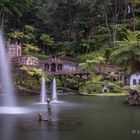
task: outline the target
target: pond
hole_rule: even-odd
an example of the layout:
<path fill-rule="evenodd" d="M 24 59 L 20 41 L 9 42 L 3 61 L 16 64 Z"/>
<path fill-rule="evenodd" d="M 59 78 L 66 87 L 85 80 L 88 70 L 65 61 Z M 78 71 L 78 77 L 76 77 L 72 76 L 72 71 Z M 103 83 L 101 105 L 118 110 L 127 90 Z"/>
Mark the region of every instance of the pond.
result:
<path fill-rule="evenodd" d="M 38 96 L 32 97 L 19 97 L 19 104 L 24 107 L 28 108 L 28 112 L 24 114 L 0 114 L 0 140 L 140 140 L 140 108 L 127 106 L 123 104 L 124 97 L 87 97 L 81 96 L 72 95 L 68 96 L 59 96 L 59 100 L 62 101 L 57 103 L 52 103 L 51 108 L 52 106 L 52 119 L 55 123 L 42 122 L 38 122 L 38 112 L 44 112 L 45 116 L 47 107 L 44 105 L 36 104 L 40 98 Z M 57 120 L 62 120 L 62 122 L 57 123 Z"/>

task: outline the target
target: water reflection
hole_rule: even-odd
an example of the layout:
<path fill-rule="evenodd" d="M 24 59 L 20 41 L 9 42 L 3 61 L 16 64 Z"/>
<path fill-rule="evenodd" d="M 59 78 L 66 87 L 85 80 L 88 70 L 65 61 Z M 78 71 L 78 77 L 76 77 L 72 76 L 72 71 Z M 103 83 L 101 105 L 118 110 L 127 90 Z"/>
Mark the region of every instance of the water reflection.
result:
<path fill-rule="evenodd" d="M 16 138 L 15 139 L 16 133 L 16 127 L 15 126 L 16 118 L 12 116 L 4 116 L 1 121 L 2 121 L 0 133 L 1 133 L 1 140 L 15 140 Z"/>
<path fill-rule="evenodd" d="M 135 108 L 126 106 L 122 104 L 121 98 L 102 98 L 80 97 L 76 98 L 76 96 L 69 96 L 62 99 L 66 102 L 60 103 L 56 103 L 58 102 L 51 103 L 52 113 L 52 118 L 53 122 L 50 123 L 45 121 L 41 122 L 38 122 L 38 111 L 43 112 L 47 117 L 47 105 L 30 104 L 35 101 L 30 98 L 30 103 L 26 100 L 20 100 L 24 102 L 30 111 L 29 113 L 25 114 L 4 115 L 0 114 L 0 140 L 86 140 L 84 139 L 91 140 L 110 139 L 117 140 L 126 140 L 130 139 L 135 140 L 140 140 L 140 134 L 138 133 L 140 129 L 140 122 L 139 120 L 140 116 L 140 112 L 139 108 Z"/>

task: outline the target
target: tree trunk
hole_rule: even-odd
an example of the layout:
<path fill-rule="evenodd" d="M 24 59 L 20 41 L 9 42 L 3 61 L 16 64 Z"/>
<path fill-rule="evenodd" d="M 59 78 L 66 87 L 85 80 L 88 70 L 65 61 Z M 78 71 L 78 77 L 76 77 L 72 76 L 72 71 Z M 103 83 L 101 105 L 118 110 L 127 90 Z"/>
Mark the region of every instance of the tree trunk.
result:
<path fill-rule="evenodd" d="M 46 47 L 44 43 L 43 45 L 43 51 L 45 55 L 46 53 Z"/>
<path fill-rule="evenodd" d="M 5 15 L 3 10 L 1 8 L 0 15 L 0 29 L 3 30 L 4 28 L 4 15 Z"/>
<path fill-rule="evenodd" d="M 108 18 L 107 13 L 105 9 L 105 6 L 104 8 L 104 13 L 106 26 L 109 36 L 109 44 L 111 44 L 111 30 L 109 29 Z"/>
<path fill-rule="evenodd" d="M 134 4 L 132 5 L 133 9 L 133 30 L 135 33 L 136 29 L 136 24 L 135 11 L 135 5 Z"/>
<path fill-rule="evenodd" d="M 126 8 L 123 8 L 123 4 L 121 8 L 122 10 L 123 15 L 124 23 L 126 23 L 127 13 L 127 3 L 125 3 L 124 7 Z"/>
<path fill-rule="evenodd" d="M 16 20 L 17 20 L 15 16 L 14 17 L 13 28 L 16 29 Z"/>
<path fill-rule="evenodd" d="M 113 43 L 113 47 L 115 47 L 117 34 L 117 21 L 119 13 L 118 6 L 118 4 L 116 0 L 114 2 L 113 16 L 113 22 L 112 35 L 113 39 L 112 37 Z"/>
<path fill-rule="evenodd" d="M 72 27 L 72 10 L 71 12 L 72 9 L 71 0 L 68 0 L 67 3 L 68 10 L 69 22 L 69 29 L 68 33 L 69 43 L 71 41 L 71 37 Z"/>
<path fill-rule="evenodd" d="M 113 43 L 113 47 L 115 47 L 116 43 L 116 39 L 117 31 L 117 27 L 116 23 L 114 23 L 112 31 Z"/>

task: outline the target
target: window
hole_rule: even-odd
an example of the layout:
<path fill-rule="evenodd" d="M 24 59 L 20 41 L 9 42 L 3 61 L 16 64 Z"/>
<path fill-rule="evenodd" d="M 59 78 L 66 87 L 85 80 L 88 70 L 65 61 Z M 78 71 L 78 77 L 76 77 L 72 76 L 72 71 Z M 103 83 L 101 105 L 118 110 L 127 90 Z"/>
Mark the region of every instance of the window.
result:
<path fill-rule="evenodd" d="M 140 78 L 139 80 L 139 86 L 140 84 Z"/>
<path fill-rule="evenodd" d="M 69 65 L 68 64 L 64 64 L 63 69 L 65 70 L 63 71 L 68 71 L 69 69 Z"/>
<path fill-rule="evenodd" d="M 73 66 L 72 69 L 74 71 L 76 71 L 76 67 Z"/>
<path fill-rule="evenodd" d="M 136 85 L 137 84 L 136 79 L 133 79 L 133 85 Z"/>

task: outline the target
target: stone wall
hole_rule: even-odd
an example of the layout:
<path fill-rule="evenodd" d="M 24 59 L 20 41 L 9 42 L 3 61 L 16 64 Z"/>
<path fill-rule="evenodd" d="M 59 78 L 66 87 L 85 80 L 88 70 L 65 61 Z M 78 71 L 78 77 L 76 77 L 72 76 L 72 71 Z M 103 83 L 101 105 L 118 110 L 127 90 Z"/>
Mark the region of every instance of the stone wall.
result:
<path fill-rule="evenodd" d="M 38 62 L 39 64 L 38 58 L 35 57 L 30 55 L 23 55 L 25 56 L 15 57 L 12 59 L 12 63 L 14 67 L 27 66 L 38 67 L 39 66 Z"/>
<path fill-rule="evenodd" d="M 8 44 L 7 42 L 7 52 L 9 61 L 11 62 L 14 57 L 18 57 L 22 55 L 21 48 L 21 44 L 16 43 L 14 44 Z"/>

